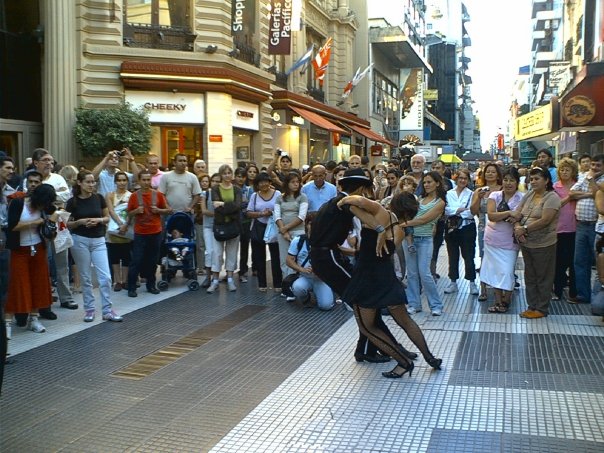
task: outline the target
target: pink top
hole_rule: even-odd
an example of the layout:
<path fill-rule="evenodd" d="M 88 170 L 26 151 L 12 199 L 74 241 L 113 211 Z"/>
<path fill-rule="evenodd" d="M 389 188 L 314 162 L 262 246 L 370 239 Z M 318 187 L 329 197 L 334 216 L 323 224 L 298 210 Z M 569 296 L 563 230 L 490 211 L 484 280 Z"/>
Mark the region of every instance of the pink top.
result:
<path fill-rule="evenodd" d="M 557 228 L 557 233 L 572 233 L 576 232 L 576 219 L 575 215 L 576 201 L 573 200 L 565 204 L 560 210 Z M 554 190 L 561 199 L 565 198 L 569 194 L 569 190 L 558 180 L 553 186 Z"/>
<path fill-rule="evenodd" d="M 495 222 L 488 220 L 488 213 L 487 215 L 487 223 L 485 229 L 484 242 L 493 247 L 509 250 L 519 250 L 519 246 L 513 242 L 513 224 L 503 221 Z M 511 210 L 515 210 L 519 205 L 524 195 L 524 194 L 518 191 L 507 201 L 508 206 Z M 496 191 L 489 194 L 489 200 L 494 200 L 496 208 L 497 206 L 498 208 L 503 198 L 503 191 Z"/>

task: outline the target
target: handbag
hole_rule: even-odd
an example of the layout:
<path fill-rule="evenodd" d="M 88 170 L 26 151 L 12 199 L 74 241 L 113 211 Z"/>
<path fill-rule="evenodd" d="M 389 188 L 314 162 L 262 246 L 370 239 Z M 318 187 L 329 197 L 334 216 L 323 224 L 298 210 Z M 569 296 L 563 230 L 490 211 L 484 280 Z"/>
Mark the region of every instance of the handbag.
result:
<path fill-rule="evenodd" d="M 238 221 L 232 221 L 227 223 L 222 224 L 218 224 L 214 223 L 213 230 L 214 237 L 217 241 L 222 242 L 235 238 L 240 235 L 240 230 Z"/>
<path fill-rule="evenodd" d="M 456 214 L 457 215 L 448 216 L 445 223 L 446 229 L 447 234 L 450 234 L 457 230 L 461 224 L 463 220 L 461 216 Z M 472 198 L 470 195 L 466 204 L 465 208 L 467 208 Z"/>
<path fill-rule="evenodd" d="M 66 213 L 63 211 L 59 215 L 57 224 L 58 228 L 57 230 L 57 234 L 54 240 L 55 252 L 60 253 L 74 245 L 73 238 L 67 226 L 67 220 L 69 219 L 70 213 Z"/>
<path fill-rule="evenodd" d="M 251 223 L 250 230 L 250 240 L 257 242 L 264 242 L 264 238 L 267 226 L 267 223 L 260 222 L 258 219 L 254 219 Z M 257 198 L 257 194 L 255 192 L 252 196 L 254 197 L 253 207 L 252 211 L 255 211 Z"/>
<path fill-rule="evenodd" d="M 42 211 L 42 216 L 43 222 L 38 227 L 38 232 L 42 239 L 52 241 L 54 240 L 57 234 L 57 224 L 48 218 L 48 217 L 44 211 Z"/>
<path fill-rule="evenodd" d="M 264 237 L 267 226 L 267 224 L 261 222 L 256 219 L 255 218 L 252 222 L 250 230 L 250 239 L 256 242 L 264 242 Z"/>
<path fill-rule="evenodd" d="M 108 234 L 114 236 L 124 239 L 124 238 L 132 240 L 134 239 L 133 225 L 129 224 L 128 219 L 127 211 L 128 203 L 120 203 L 115 205 L 114 206 L 114 211 L 117 217 L 119 217 L 122 223 L 128 224 L 128 230 L 124 233 L 120 233 L 120 226 L 110 215 L 108 226 Z"/>
<path fill-rule="evenodd" d="M 278 228 L 274 219 L 274 215 L 270 217 L 265 229 L 265 232 L 263 236 L 264 243 L 276 243 L 278 236 L 279 232 Z"/>

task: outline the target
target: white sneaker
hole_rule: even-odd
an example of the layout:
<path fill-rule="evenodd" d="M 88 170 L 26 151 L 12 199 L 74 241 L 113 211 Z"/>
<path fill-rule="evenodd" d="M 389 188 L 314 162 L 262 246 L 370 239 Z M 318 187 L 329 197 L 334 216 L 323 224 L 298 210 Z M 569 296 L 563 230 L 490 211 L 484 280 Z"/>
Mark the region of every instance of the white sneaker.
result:
<path fill-rule="evenodd" d="M 292 302 L 296 300 L 296 297 L 290 296 L 286 296 L 286 301 L 288 302 Z"/>
<path fill-rule="evenodd" d="M 458 292 L 458 287 L 456 282 L 452 282 L 445 288 L 444 292 L 445 294 L 449 294 L 453 293 Z"/>
<path fill-rule="evenodd" d="M 420 309 L 414 307 L 408 306 L 407 309 L 408 314 L 414 314 L 418 313 L 422 311 L 420 307 Z"/>
<path fill-rule="evenodd" d="M 212 281 L 212 283 L 210 285 L 207 290 L 207 293 L 211 294 L 215 292 L 219 287 L 219 281 Z"/>
<path fill-rule="evenodd" d="M 12 321 L 5 321 L 6 334 L 6 338 L 7 340 L 11 340 L 12 336 Z"/>
<path fill-rule="evenodd" d="M 227 282 L 228 290 L 231 292 L 237 291 L 237 287 L 234 282 L 235 281 L 230 280 L 228 281 Z"/>
<path fill-rule="evenodd" d="M 470 294 L 474 295 L 478 295 L 479 294 L 479 290 L 476 284 L 472 281 L 469 286 L 470 288 Z"/>
<path fill-rule="evenodd" d="M 42 333 L 46 331 L 45 327 L 41 324 L 38 318 L 38 316 L 32 316 L 30 315 L 28 319 L 27 330 L 30 330 L 36 333 Z"/>

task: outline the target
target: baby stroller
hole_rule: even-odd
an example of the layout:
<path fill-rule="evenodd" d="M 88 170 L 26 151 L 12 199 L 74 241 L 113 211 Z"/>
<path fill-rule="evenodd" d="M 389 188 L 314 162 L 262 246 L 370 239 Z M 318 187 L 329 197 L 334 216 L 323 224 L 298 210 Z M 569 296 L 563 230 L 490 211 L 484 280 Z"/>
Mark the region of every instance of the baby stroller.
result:
<path fill-rule="evenodd" d="M 195 230 L 193 219 L 189 214 L 182 212 L 177 212 L 167 218 L 166 225 L 166 237 L 163 249 L 165 253 L 161 260 L 161 279 L 157 285 L 159 289 L 164 291 L 168 289 L 170 280 L 174 278 L 178 270 L 182 271 L 184 276 L 188 279 L 187 285 L 190 291 L 195 291 L 199 289 L 199 284 L 197 280 L 196 265 L 196 253 Z"/>

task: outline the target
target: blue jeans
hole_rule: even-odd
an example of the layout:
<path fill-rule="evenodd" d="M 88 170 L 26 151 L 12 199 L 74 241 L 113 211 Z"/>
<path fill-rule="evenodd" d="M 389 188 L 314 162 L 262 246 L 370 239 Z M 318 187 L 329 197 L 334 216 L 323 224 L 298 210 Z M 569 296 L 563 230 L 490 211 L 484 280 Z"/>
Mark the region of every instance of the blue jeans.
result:
<path fill-rule="evenodd" d="M 93 288 L 91 275 L 92 271 L 91 265 L 93 265 L 98 279 L 102 305 L 102 313 L 106 314 L 112 311 L 112 303 L 110 299 L 111 285 L 112 284 L 107 251 L 104 237 L 94 238 L 89 238 L 75 234 L 73 235 L 74 244 L 71 249 L 73 258 L 80 274 L 83 297 L 84 309 L 87 311 L 95 311 L 95 299 L 93 293 Z"/>
<path fill-rule="evenodd" d="M 591 298 L 591 281 L 592 267 L 595 261 L 595 223 L 589 222 L 583 222 L 577 221 L 575 241 L 575 253 L 574 257 L 575 279 L 576 288 L 578 297 L 582 299 L 586 302 L 590 302 Z"/>
<path fill-rule="evenodd" d="M 420 279 L 423 290 L 427 297 L 429 307 L 433 311 L 437 310 L 442 311 L 443 307 L 443 303 L 437 289 L 436 284 L 430 270 L 430 264 L 432 256 L 433 246 L 433 239 L 431 235 L 424 237 L 414 237 L 414 244 L 416 248 L 416 253 L 410 253 L 406 247 L 403 247 L 407 269 L 407 288 L 406 292 L 409 306 L 421 311 Z"/>
<path fill-rule="evenodd" d="M 331 310 L 334 306 L 334 295 L 329 286 L 314 275 L 300 275 L 299 279 L 296 279 L 292 286 L 292 291 L 295 296 L 300 299 L 305 299 L 311 290 L 315 295 L 317 299 L 317 305 L 320 310 Z"/>
<path fill-rule="evenodd" d="M 156 287 L 156 266 L 159 258 L 163 235 L 161 232 L 156 234 L 139 234 L 135 233 L 133 243 L 132 261 L 128 271 L 128 291 L 136 291 L 136 285 L 139 272 L 142 277 L 146 279 L 146 288 L 151 289 Z"/>

